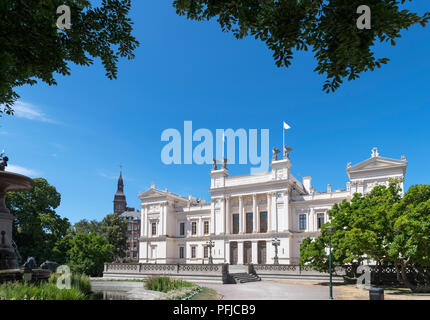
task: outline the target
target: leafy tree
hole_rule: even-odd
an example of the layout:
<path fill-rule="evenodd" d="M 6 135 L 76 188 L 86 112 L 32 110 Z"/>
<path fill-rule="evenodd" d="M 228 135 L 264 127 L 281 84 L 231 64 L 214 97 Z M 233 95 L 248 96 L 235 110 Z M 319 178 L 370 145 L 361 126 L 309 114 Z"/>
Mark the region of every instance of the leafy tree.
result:
<path fill-rule="evenodd" d="M 120 57 L 134 58 L 133 51 L 138 47 L 139 43 L 132 35 L 132 23 L 128 15 L 131 5 L 131 0 L 102 0 L 100 7 L 94 7 L 89 0 L 32 0 L 31 2 L 23 0 L 1 0 L 0 8 L 0 113 L 13 114 L 13 104 L 19 97 L 14 88 L 27 84 L 34 85 L 40 80 L 50 85 L 57 85 L 53 74 L 70 75 L 70 62 L 83 66 L 88 66 L 92 64 L 95 58 L 100 58 L 109 79 L 117 78 L 117 62 Z M 57 19 L 61 16 L 56 13 L 59 5 L 66 5 L 70 7 L 71 13 L 71 29 L 59 30 L 56 25 Z"/>
<path fill-rule="evenodd" d="M 93 220 L 89 221 L 85 219 L 83 219 L 74 224 L 73 228 L 75 233 L 93 233 L 100 234 L 100 222 Z"/>
<path fill-rule="evenodd" d="M 328 237 L 325 231 L 326 226 L 331 225 L 335 230 L 332 236 L 334 263 L 338 265 L 351 264 L 355 267 L 365 260 L 371 258 L 380 264 L 388 260 L 387 255 L 386 248 L 392 241 L 394 236 L 392 229 L 393 222 L 390 219 L 392 206 L 400 201 L 400 190 L 398 184 L 399 181 L 392 181 L 388 187 L 380 186 L 373 188 L 371 192 L 365 196 L 356 193 L 350 202 L 345 200 L 340 204 L 335 204 L 332 209 L 327 212 L 330 218 L 330 223 L 323 226 L 321 236 L 313 240 L 308 239 L 301 244 L 301 254 L 299 264 L 304 265 L 309 264 L 321 271 L 328 271 L 328 257 L 324 249 L 328 247 Z"/>
<path fill-rule="evenodd" d="M 100 226 L 100 233 L 109 243 L 115 247 L 115 259 L 125 257 L 125 252 L 127 245 L 127 228 L 128 224 L 126 220 L 114 213 L 108 215 L 101 221 Z"/>
<path fill-rule="evenodd" d="M 18 247 L 21 256 L 24 258 L 31 256 L 35 257 L 37 262 L 40 263 L 51 258 L 52 250 L 57 242 L 65 236 L 70 226 L 70 224 L 67 218 L 61 218 L 54 210 L 60 205 L 61 197 L 54 186 L 50 185 L 45 179 L 37 178 L 34 182 L 32 189 L 24 192 L 11 192 L 6 199 L 6 203 L 12 214 L 17 215 L 13 225 L 13 237 Z"/>
<path fill-rule="evenodd" d="M 430 277 L 424 269 L 430 265 L 430 186 L 426 185 L 411 187 L 402 199 L 401 195 L 398 180 L 392 180 L 388 187 L 382 186 L 376 186 L 368 195 L 355 194 L 351 202 L 344 201 L 340 204 L 336 204 L 328 213 L 330 217 L 330 223 L 323 226 L 321 236 L 314 239 L 307 238 L 302 242 L 299 264 L 303 266 L 310 266 L 320 271 L 328 271 L 328 237 L 325 230 L 329 224 L 335 228 L 332 236 L 333 250 L 333 261 L 335 265 L 343 265 L 348 264 L 356 267 L 363 261 L 369 259 L 375 261 L 377 265 L 388 264 L 398 266 L 398 279 L 414 291 L 430 291 Z M 415 272 L 415 279 L 409 279 L 406 269 L 411 267 Z"/>
<path fill-rule="evenodd" d="M 108 214 L 103 220 L 99 222 L 95 220 L 89 221 L 85 219 L 81 220 L 73 225 L 73 231 L 74 234 L 84 233 L 89 234 L 95 234 L 105 238 L 107 241 L 115 247 L 115 259 L 125 257 L 125 252 L 127 245 L 127 221 L 115 214 Z"/>
<path fill-rule="evenodd" d="M 68 255 L 68 263 L 71 269 L 72 270 L 79 273 L 83 273 L 90 276 L 102 276 L 103 270 L 104 262 L 108 262 L 113 261 L 115 250 L 114 246 L 108 243 L 106 239 L 98 235 L 92 233 L 88 234 L 80 233 L 70 239 L 70 248 L 67 253 Z"/>
<path fill-rule="evenodd" d="M 278 67 L 289 67 L 293 58 L 293 51 L 306 51 L 311 47 L 317 61 L 317 66 L 314 71 L 325 75 L 327 79 L 323 87 L 326 92 L 334 91 L 342 84 L 344 79 L 353 80 L 359 77 L 361 73 L 378 68 L 390 60 L 386 58 L 375 58 L 373 48 L 377 42 L 389 42 L 394 46 L 396 39 L 401 37 L 401 32 L 418 23 L 425 27 L 430 17 L 430 12 L 425 13 L 422 17 L 401 7 L 407 0 L 369 0 L 365 3 L 361 0 L 225 0 L 218 1 L 209 0 L 175 0 L 174 4 L 177 14 L 184 15 L 189 19 L 200 21 L 216 18 L 223 32 L 232 31 L 236 39 L 241 39 L 249 35 L 264 42 L 271 51 Z M 357 8 L 364 4 L 368 5 L 371 10 L 371 29 L 360 30 L 357 26 L 357 21 L 360 16 L 357 12 Z"/>
<path fill-rule="evenodd" d="M 395 236 L 390 247 L 388 249 L 388 254 L 390 258 L 398 268 L 398 279 L 414 292 L 430 292 L 430 274 L 424 270 L 425 267 L 430 268 L 430 185 L 417 185 L 410 188 L 401 202 L 396 205 L 393 209 L 394 225 L 394 230 Z M 407 268 L 414 270 L 416 275 L 416 279 L 410 279 L 407 274 Z"/>

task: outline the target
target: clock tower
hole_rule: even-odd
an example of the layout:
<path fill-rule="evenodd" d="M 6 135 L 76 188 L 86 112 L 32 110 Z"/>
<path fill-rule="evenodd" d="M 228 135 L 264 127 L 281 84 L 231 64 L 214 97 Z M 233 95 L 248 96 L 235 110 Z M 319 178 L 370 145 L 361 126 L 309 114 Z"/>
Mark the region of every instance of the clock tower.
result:
<path fill-rule="evenodd" d="M 127 207 L 126 197 L 124 193 L 124 185 L 122 175 L 122 171 L 120 171 L 120 174 L 117 185 L 117 191 L 114 197 L 114 202 L 113 200 L 114 206 L 114 213 L 119 214 L 124 213 L 122 212 L 126 211 Z"/>

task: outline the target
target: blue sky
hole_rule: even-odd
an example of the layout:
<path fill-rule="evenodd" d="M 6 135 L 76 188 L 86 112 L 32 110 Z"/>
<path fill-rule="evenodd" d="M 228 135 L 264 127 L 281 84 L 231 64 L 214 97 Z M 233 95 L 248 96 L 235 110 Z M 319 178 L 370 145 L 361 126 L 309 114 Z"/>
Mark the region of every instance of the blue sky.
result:
<path fill-rule="evenodd" d="M 392 60 L 380 70 L 362 75 L 360 79 L 344 84 L 334 95 L 322 92 L 323 77 L 313 72 L 316 62 L 310 53 L 297 53 L 290 69 L 276 67 L 271 53 L 262 42 L 252 39 L 237 40 L 230 33 L 222 33 L 216 22 L 196 22 L 177 16 L 170 0 L 154 1 L 134 1 L 132 15 L 135 25 L 134 34 L 141 43 L 134 60 L 119 62 L 119 80 L 108 80 L 99 61 L 89 68 L 72 66 L 72 76 L 57 78 L 60 85 L 51 87 L 44 84 L 22 87 L 18 91 L 21 96 L 16 116 L 0 118 L 0 149 L 4 148 L 9 156 L 11 168 L 35 177 L 43 176 L 62 194 L 62 202 L 57 212 L 75 222 L 81 219 L 101 219 L 112 210 L 112 202 L 121 163 L 125 182 L 125 190 L 129 206 L 138 207 L 138 192 L 147 190 L 153 181 L 160 188 L 185 196 L 189 194 L 208 199 L 210 165 L 164 165 L 159 156 L 165 143 L 159 140 L 164 129 L 175 128 L 182 132 L 184 121 L 192 120 L 194 129 L 207 128 L 213 132 L 217 129 L 270 128 L 270 146 L 282 147 L 282 120 L 292 127 L 286 134 L 286 142 L 295 149 L 291 154 L 292 172 L 300 181 L 302 176 L 312 176 L 313 187 L 323 191 L 330 182 L 334 188 L 344 188 L 347 178 L 345 171 L 347 162 L 357 163 L 370 157 L 371 147 L 378 146 L 381 155 L 398 159 L 405 153 L 409 162 L 406 177 L 406 187 L 416 184 L 428 184 L 430 180 L 429 159 L 429 73 L 430 29 L 415 26 L 400 39 L 395 47 L 379 45 L 376 50 L 378 57 L 388 57 Z M 250 165 L 231 165 L 230 175 L 249 174 Z M 407 7 L 422 12 L 429 9 L 426 1 L 416 1 Z"/>

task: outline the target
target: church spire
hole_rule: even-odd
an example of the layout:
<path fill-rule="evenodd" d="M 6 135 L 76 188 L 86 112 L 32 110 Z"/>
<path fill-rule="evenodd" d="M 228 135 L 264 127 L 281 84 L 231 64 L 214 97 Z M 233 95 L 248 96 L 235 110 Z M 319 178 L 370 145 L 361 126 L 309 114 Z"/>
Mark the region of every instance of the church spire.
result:
<path fill-rule="evenodd" d="M 120 171 L 120 174 L 117 185 L 117 194 L 119 193 L 123 193 L 124 191 L 124 184 L 122 176 L 122 168 Z"/>
<path fill-rule="evenodd" d="M 120 175 L 118 179 L 117 187 L 117 191 L 114 197 L 114 213 L 119 214 L 124 213 L 122 212 L 126 211 L 127 206 L 126 197 L 124 193 L 124 184 L 122 176 L 122 167 L 121 165 Z"/>

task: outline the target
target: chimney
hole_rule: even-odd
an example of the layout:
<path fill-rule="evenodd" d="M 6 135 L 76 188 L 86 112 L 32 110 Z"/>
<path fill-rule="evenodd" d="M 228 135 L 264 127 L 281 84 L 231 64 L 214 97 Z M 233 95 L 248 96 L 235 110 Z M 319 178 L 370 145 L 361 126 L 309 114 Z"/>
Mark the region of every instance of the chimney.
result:
<path fill-rule="evenodd" d="M 331 184 L 328 184 L 327 187 L 327 193 L 331 193 L 332 191 L 332 189 Z"/>
<path fill-rule="evenodd" d="M 311 178 L 312 180 L 311 176 L 307 176 L 309 177 L 303 177 L 302 179 L 303 185 L 305 189 L 308 193 L 311 193 Z"/>

